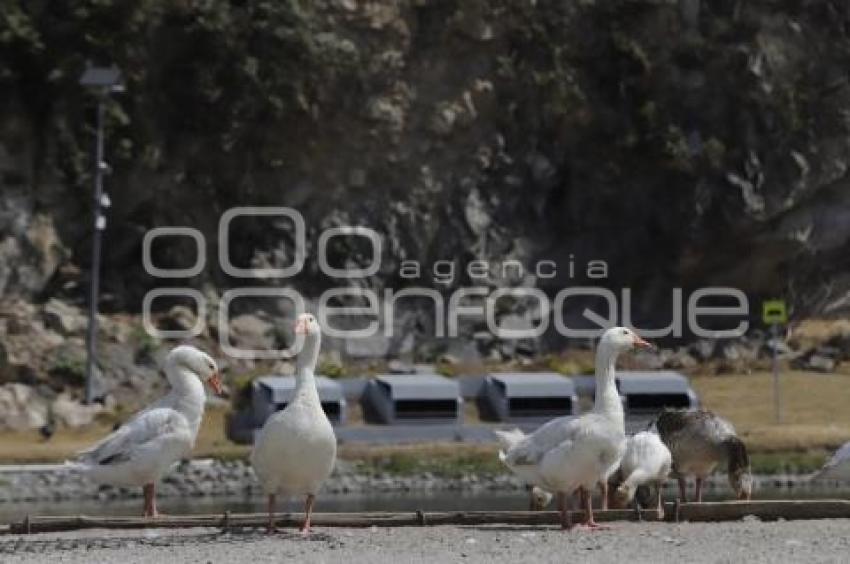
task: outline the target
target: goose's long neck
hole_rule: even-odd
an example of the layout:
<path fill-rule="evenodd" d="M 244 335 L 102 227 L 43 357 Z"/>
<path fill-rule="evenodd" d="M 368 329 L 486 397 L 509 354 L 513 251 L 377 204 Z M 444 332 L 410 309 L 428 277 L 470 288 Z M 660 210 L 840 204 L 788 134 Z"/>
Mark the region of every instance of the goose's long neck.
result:
<path fill-rule="evenodd" d="M 206 395 L 203 384 L 199 378 L 193 373 L 184 368 L 176 367 L 167 368 L 172 389 L 166 398 L 168 405 L 182 414 L 186 417 L 193 431 L 193 434 L 197 434 L 203 415 L 206 399 Z"/>
<path fill-rule="evenodd" d="M 318 361 L 318 357 L 320 349 L 320 335 L 306 335 L 303 347 L 296 360 L 296 381 L 295 398 L 315 399 L 318 403 L 318 392 L 317 392 L 314 372 Z"/>
<path fill-rule="evenodd" d="M 624 415 L 621 400 L 616 387 L 615 376 L 615 370 L 618 353 L 610 345 L 601 344 L 597 351 L 595 365 L 596 389 L 594 409 L 595 412 L 613 417 L 622 424 L 624 423 Z"/>

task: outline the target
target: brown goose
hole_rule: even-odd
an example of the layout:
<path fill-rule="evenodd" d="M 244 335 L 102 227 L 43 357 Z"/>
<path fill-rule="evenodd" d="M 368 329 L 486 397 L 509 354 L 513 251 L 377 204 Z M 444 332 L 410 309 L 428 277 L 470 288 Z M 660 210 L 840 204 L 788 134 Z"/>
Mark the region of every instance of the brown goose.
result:
<path fill-rule="evenodd" d="M 702 502 L 702 482 L 714 471 L 718 464 L 726 462 L 729 482 L 738 499 L 749 500 L 752 494 L 752 479 L 746 446 L 737 435 L 733 426 L 726 420 L 707 410 L 688 411 L 667 409 L 660 414 L 654 425 L 662 440 L 670 450 L 672 455 L 672 473 L 678 480 L 681 500 L 686 502 L 686 477 L 693 474 L 696 479 L 695 501 Z"/>

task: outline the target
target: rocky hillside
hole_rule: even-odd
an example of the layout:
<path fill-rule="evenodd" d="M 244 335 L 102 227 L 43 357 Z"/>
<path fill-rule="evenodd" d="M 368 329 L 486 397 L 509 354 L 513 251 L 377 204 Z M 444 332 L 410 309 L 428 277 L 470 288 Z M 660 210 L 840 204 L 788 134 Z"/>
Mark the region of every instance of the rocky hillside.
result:
<path fill-rule="evenodd" d="M 306 214 L 310 251 L 320 228 L 341 224 L 368 224 L 388 237 L 382 269 L 371 285 L 397 284 L 400 260 L 536 259 L 609 261 L 611 287 L 629 284 L 650 298 L 674 286 L 730 284 L 753 294 L 788 294 L 802 313 L 841 308 L 848 264 L 847 113 L 850 95 L 847 83 L 849 6 L 839 1 L 637 0 L 591 1 L 298 1 L 281 2 L 145 2 L 133 7 L 117 2 L 83 2 L 72 8 L 50 3 L 7 4 L 0 34 L 2 212 L 2 292 L 37 298 L 63 290 L 87 271 L 92 102 L 76 82 L 86 60 L 117 63 L 126 73 L 127 90 L 109 105 L 109 157 L 115 171 L 108 181 L 113 203 L 106 238 L 106 286 L 114 309 L 138 310 L 142 292 L 159 282 L 143 275 L 139 258 L 142 233 L 157 225 L 193 225 L 208 234 L 210 266 L 192 284 L 232 285 L 216 266 L 215 232 L 220 213 L 234 205 L 289 205 Z M 260 229 L 234 224 L 234 264 L 287 262 L 287 227 Z M 176 246 L 156 250 L 158 265 L 182 264 L 193 249 Z M 323 282 L 312 260 L 295 286 Z M 573 280 L 562 266 L 551 288 L 584 281 L 581 269 Z"/>
<path fill-rule="evenodd" d="M 333 283 L 316 267 L 316 243 L 321 229 L 339 225 L 368 225 L 386 237 L 380 271 L 364 283 L 375 289 L 403 287 L 402 260 L 425 264 L 421 282 L 447 291 L 470 282 L 461 267 L 473 260 L 557 261 L 558 276 L 549 280 L 491 275 L 488 285 L 535 284 L 547 292 L 590 283 L 583 266 L 595 258 L 610 265 L 604 286 L 634 288 L 635 321 L 664 321 L 672 287 L 735 286 L 754 298 L 785 295 L 796 318 L 846 312 L 850 285 L 850 190 L 848 186 L 850 91 L 850 5 L 839 0 L 460 0 L 227 2 L 102 0 L 73 3 L 38 2 L 4 3 L 0 33 L 0 294 L 42 304 L 52 297 L 82 306 L 89 268 L 93 100 L 77 83 L 86 62 L 118 64 L 126 76 L 126 93 L 113 96 L 108 105 L 109 221 L 105 236 L 104 309 L 112 315 L 138 314 L 144 292 L 163 283 L 143 273 L 141 243 L 147 229 L 167 225 L 192 225 L 207 235 L 207 266 L 199 276 L 181 282 L 213 295 L 245 282 L 228 277 L 218 266 L 216 236 L 220 214 L 236 205 L 285 205 L 305 215 L 308 259 L 303 273 L 287 281 L 310 298 Z M 273 266 L 291 263 L 293 228 L 288 222 L 238 221 L 231 226 L 231 257 L 234 265 Z M 154 262 L 163 268 L 190 265 L 195 251 L 182 243 L 154 246 Z M 329 258 L 337 264 L 367 261 L 361 249 L 338 238 Z M 429 265 L 440 259 L 458 261 L 460 277 L 440 285 Z M 271 311 L 270 333 L 279 312 Z"/>

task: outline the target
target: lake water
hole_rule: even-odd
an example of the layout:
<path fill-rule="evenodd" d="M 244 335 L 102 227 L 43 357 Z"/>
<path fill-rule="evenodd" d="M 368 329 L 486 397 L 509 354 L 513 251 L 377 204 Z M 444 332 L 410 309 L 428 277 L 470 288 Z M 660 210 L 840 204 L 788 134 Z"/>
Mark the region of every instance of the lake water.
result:
<path fill-rule="evenodd" d="M 361 495 L 346 494 L 320 495 L 316 504 L 317 512 L 397 511 L 466 511 L 481 510 L 492 511 L 525 510 L 529 506 L 526 492 L 481 492 L 398 493 Z M 44 502 L 0 504 L 0 523 L 19 521 L 27 515 L 103 515 L 136 516 L 140 514 L 142 501 L 137 498 L 128 500 Z M 242 498 L 201 497 L 197 498 L 163 498 L 157 501 L 160 512 L 174 515 L 197 514 L 217 514 L 229 511 L 236 513 L 262 513 L 266 510 L 264 497 Z M 803 485 L 792 488 L 761 487 L 755 492 L 754 499 L 850 499 L 850 486 L 838 487 Z M 279 503 L 278 511 L 300 511 L 302 507 L 301 499 Z M 730 492 L 720 489 L 706 493 L 705 500 L 730 499 Z M 665 494 L 666 501 L 674 499 L 676 494 L 671 481 Z"/>

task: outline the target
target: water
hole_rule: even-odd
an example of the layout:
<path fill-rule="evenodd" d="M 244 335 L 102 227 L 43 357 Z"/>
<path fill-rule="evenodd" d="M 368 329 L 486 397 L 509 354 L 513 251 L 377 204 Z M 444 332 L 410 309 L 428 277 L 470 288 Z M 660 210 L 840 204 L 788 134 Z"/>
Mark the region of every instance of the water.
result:
<path fill-rule="evenodd" d="M 349 494 L 331 494 L 319 495 L 314 510 L 321 512 L 403 511 L 519 510 L 527 508 L 528 498 L 526 492 L 462 492 L 439 492 L 435 493 L 398 493 L 359 495 Z M 83 514 L 92 515 L 137 516 L 141 513 L 142 499 L 135 499 L 100 501 L 92 500 L 58 502 L 43 502 L 0 504 L 0 523 L 22 520 L 26 515 L 72 515 Z M 232 498 L 212 497 L 200 498 L 162 498 L 157 500 L 157 508 L 161 513 L 176 515 L 203 514 L 222 514 L 226 511 L 237 513 L 262 513 L 266 511 L 266 499 L 262 497 L 236 497 Z M 303 500 L 278 501 L 278 512 L 302 511 Z"/>
<path fill-rule="evenodd" d="M 359 494 L 327 494 L 318 496 L 316 511 L 325 512 L 396 511 L 515 511 L 528 509 L 528 495 L 525 491 L 507 492 L 480 492 L 391 493 L 363 495 Z M 141 513 L 142 499 L 135 498 L 121 500 L 14 503 L 0 504 L 0 523 L 22 520 L 26 515 L 92 515 L 137 516 Z M 198 498 L 163 498 L 158 500 L 158 508 L 162 513 L 176 515 L 199 514 L 222 514 L 226 511 L 237 513 L 261 513 L 266 511 L 265 499 L 261 497 L 237 498 L 202 497 Z M 840 487 L 818 486 L 804 484 L 793 488 L 766 486 L 758 488 L 753 499 L 850 499 L 850 485 Z M 716 487 L 704 496 L 706 501 L 731 499 L 730 491 Z M 301 511 L 303 501 L 295 499 L 278 503 L 278 511 Z M 665 492 L 665 500 L 673 500 L 677 494 L 672 480 Z"/>

